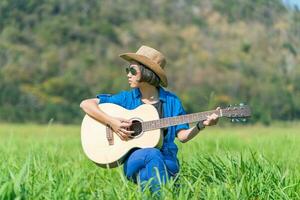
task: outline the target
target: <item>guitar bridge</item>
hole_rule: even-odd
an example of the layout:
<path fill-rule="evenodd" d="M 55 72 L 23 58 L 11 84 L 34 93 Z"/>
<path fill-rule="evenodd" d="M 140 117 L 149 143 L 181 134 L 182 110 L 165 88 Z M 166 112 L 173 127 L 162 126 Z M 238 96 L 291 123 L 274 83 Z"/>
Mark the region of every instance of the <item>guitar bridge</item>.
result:
<path fill-rule="evenodd" d="M 114 144 L 113 131 L 111 127 L 112 126 L 107 125 L 106 128 L 106 137 L 108 141 L 109 145 L 113 145 Z"/>

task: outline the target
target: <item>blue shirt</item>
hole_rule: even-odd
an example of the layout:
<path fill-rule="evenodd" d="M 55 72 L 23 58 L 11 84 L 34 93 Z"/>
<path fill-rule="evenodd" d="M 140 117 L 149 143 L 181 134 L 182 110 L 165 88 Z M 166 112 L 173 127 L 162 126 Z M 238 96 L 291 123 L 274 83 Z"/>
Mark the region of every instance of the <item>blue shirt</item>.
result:
<path fill-rule="evenodd" d="M 109 94 L 100 94 L 96 97 L 100 99 L 100 103 L 113 103 L 123 107 L 126 109 L 130 110 L 134 109 L 143 104 L 141 100 L 141 94 L 140 89 L 136 88 L 129 91 L 122 91 L 119 93 L 113 95 Z M 162 103 L 163 113 L 163 117 L 170 117 L 182 115 L 186 113 L 178 97 L 174 94 L 170 92 L 165 90 L 161 87 L 159 87 L 159 98 Z M 181 124 L 174 126 L 168 127 L 167 133 L 164 137 L 163 145 L 161 151 L 165 155 L 176 157 L 177 155 L 178 149 L 174 141 L 177 134 L 179 130 L 184 129 L 188 129 L 190 125 L 186 124 Z"/>

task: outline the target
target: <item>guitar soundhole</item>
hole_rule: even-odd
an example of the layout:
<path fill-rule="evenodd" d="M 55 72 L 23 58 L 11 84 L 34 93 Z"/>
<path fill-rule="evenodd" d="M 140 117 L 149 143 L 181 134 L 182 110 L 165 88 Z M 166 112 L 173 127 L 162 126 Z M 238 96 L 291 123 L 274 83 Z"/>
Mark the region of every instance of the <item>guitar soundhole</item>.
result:
<path fill-rule="evenodd" d="M 131 137 L 136 137 L 140 135 L 142 132 L 142 125 L 140 121 L 136 120 L 132 120 L 132 124 L 130 128 L 131 131 L 134 131 L 134 133 L 130 134 L 133 136 Z"/>

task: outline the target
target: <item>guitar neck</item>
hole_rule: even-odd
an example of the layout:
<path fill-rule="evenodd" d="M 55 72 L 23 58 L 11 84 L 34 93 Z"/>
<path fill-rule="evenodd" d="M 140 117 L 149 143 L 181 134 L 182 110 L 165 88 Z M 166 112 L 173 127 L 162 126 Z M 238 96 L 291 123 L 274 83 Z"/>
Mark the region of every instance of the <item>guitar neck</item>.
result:
<path fill-rule="evenodd" d="M 222 111 L 218 110 L 211 110 L 213 111 L 209 111 L 196 113 L 184 115 L 182 115 L 174 117 L 163 118 L 158 120 L 154 120 L 150 121 L 142 122 L 142 127 L 143 131 L 147 131 L 164 128 L 166 127 L 173 126 L 186 123 L 190 123 L 194 122 L 201 121 L 205 120 L 207 117 L 208 116 L 214 113 L 220 117 L 222 117 Z"/>

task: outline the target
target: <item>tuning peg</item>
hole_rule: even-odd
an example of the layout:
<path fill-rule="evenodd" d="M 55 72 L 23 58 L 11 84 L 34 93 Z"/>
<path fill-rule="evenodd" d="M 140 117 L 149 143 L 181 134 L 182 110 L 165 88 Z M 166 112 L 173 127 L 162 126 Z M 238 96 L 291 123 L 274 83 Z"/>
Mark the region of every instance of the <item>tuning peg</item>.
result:
<path fill-rule="evenodd" d="M 246 105 L 244 103 L 240 103 L 239 106 L 241 106 L 241 107 Z"/>

